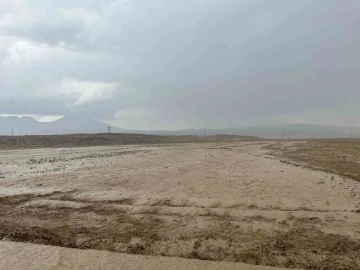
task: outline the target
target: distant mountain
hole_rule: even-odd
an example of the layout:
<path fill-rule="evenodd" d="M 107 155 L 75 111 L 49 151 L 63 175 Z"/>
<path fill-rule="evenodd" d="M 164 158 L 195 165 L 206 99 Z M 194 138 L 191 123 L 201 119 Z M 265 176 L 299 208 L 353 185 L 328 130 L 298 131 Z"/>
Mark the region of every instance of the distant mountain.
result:
<path fill-rule="evenodd" d="M 61 131 L 61 134 L 82 133 L 107 133 L 109 125 L 106 124 L 88 117 L 81 116 L 75 115 L 71 115 L 69 116 L 65 116 L 53 122 L 49 122 L 49 127 L 52 132 L 59 130 Z M 118 133 L 124 132 L 127 130 L 111 126 L 111 132 Z"/>
<path fill-rule="evenodd" d="M 248 136 L 252 136 L 266 138 L 282 138 L 282 136 L 292 139 L 303 138 L 349 138 L 351 133 L 353 137 L 360 137 L 360 128 L 352 127 L 346 127 L 322 125 L 298 124 L 289 124 L 285 125 L 259 126 L 238 128 L 218 129 L 188 129 L 172 131 L 162 130 L 130 130 L 122 129 L 117 127 L 111 126 L 112 133 L 132 133 L 158 135 L 197 135 L 201 136 L 205 135 L 218 135 L 222 134 Z M 0 135 L 11 135 L 11 129 L 14 129 L 14 135 L 19 135 L 21 130 L 22 135 L 42 135 L 61 134 L 84 133 L 106 133 L 108 129 L 108 125 L 88 117 L 76 115 L 69 115 L 53 122 L 39 122 L 30 117 L 0 117 Z"/>
<path fill-rule="evenodd" d="M 13 128 L 14 132 L 14 135 L 20 135 L 20 131 L 22 135 L 42 135 L 61 134 L 84 133 L 106 133 L 108 130 L 108 125 L 99 121 L 95 120 L 91 118 L 77 115 L 70 115 L 62 118 L 58 120 L 51 122 L 40 122 L 30 117 L 18 117 L 14 116 L 8 117 L 0 117 L 0 135 L 11 135 Z M 126 130 L 111 126 L 111 131 L 115 133 L 122 133 L 126 132 Z"/>
<path fill-rule="evenodd" d="M 42 130 L 43 123 L 39 122 L 34 119 L 30 117 L 24 117 L 10 116 L 8 117 L 0 117 L 0 135 L 10 135 L 13 133 L 14 135 L 25 134 L 24 132 L 32 133 L 31 132 L 31 131 L 38 132 L 36 131 Z"/>

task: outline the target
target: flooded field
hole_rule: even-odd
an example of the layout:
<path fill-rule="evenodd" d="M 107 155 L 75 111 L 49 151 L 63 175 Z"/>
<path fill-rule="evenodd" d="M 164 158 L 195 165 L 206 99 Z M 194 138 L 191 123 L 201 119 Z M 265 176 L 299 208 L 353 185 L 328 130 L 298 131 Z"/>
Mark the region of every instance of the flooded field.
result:
<path fill-rule="evenodd" d="M 175 144 L 144 146 L 109 146 L 78 148 L 49 148 L 25 150 L 6 150 L 0 152 L 0 239 L 85 249 L 107 250 L 123 253 L 199 259 L 203 260 L 235 262 L 292 268 L 323 269 L 360 269 L 360 183 L 342 173 L 338 174 L 331 170 L 310 168 L 306 161 L 289 157 L 287 153 L 301 151 L 299 145 L 290 143 L 254 142 L 236 142 L 234 143 Z"/>

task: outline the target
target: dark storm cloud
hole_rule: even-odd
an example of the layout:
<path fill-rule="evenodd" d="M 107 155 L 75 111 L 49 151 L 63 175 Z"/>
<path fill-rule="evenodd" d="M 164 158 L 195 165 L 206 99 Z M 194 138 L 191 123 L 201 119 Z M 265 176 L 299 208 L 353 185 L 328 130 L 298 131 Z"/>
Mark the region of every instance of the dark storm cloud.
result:
<path fill-rule="evenodd" d="M 360 2 L 353 0 L 287 1 L 283 0 L 271 1 L 260 0 L 254 1 L 217 0 L 151 1 L 138 0 L 134 1 L 63 1 L 59 3 L 38 0 L 34 1 L 10 1 L 0 4 L 0 75 L 0 101 L 3 99 L 0 113 L 27 113 L 24 105 L 16 105 L 16 100 L 26 98 L 32 114 L 66 114 L 70 112 L 79 112 L 110 121 L 120 126 L 135 128 L 148 127 L 149 116 L 163 128 L 233 126 L 298 120 L 311 122 L 313 114 L 323 115 L 318 121 L 331 122 L 331 114 L 338 114 L 336 125 L 351 118 L 352 124 L 359 124 L 342 109 L 344 104 L 353 102 L 360 96 L 358 91 L 360 69 L 358 49 L 360 44 Z M 56 106 L 41 105 L 41 100 L 53 100 Z"/>

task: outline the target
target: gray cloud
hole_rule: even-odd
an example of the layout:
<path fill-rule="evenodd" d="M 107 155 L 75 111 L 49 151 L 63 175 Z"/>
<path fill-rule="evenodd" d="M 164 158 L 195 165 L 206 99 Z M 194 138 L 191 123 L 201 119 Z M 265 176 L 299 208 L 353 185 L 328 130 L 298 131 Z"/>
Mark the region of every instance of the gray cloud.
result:
<path fill-rule="evenodd" d="M 49 115 L 75 113 L 84 113 L 122 127 L 137 128 L 228 127 L 256 124 L 268 124 L 299 121 L 352 125 L 360 124 L 359 117 L 352 116 L 357 109 L 346 111 L 344 105 L 359 98 L 360 66 L 358 50 L 360 43 L 360 3 L 356 0 L 341 1 L 333 0 L 305 1 L 226 0 L 172 1 L 118 0 L 71 1 L 51 2 L 43 0 L 29 1 L 4 1 L 0 6 L 0 114 L 38 114 Z"/>

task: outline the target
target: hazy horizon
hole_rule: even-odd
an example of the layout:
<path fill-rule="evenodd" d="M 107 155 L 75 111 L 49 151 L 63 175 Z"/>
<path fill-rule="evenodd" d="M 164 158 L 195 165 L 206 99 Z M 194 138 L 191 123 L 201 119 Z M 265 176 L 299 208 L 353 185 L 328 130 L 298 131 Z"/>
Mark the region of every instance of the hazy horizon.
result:
<path fill-rule="evenodd" d="M 183 1 L 107 0 L 48 1 L 4 0 L 0 4 L 0 115 L 29 115 L 42 122 L 58 119 L 62 115 L 81 114 L 121 128 L 137 130 L 174 130 L 196 128 L 210 128 L 214 129 L 264 125 L 294 124 L 301 123 L 360 127 L 360 54 L 360 2 L 356 0 L 341 1 L 331 0 L 311 0 L 297 1 L 277 0 L 271 1 L 262 0 L 228 1 L 212 0 Z"/>
<path fill-rule="evenodd" d="M 141 131 L 158 131 L 162 130 L 167 131 L 178 131 L 190 129 L 197 130 L 215 130 L 238 129 L 263 127 L 291 126 L 298 126 L 307 125 L 315 127 L 318 126 L 324 127 L 328 126 L 331 127 L 346 128 L 350 128 L 357 129 L 360 133 L 360 127 L 356 126 L 336 125 L 312 124 L 308 123 L 301 123 L 279 124 L 275 124 L 253 125 L 241 125 L 224 128 L 214 128 L 198 127 L 183 129 L 157 129 L 159 130 L 153 129 L 126 129 L 120 126 L 113 125 L 111 124 L 95 118 L 89 117 L 85 115 L 75 115 L 51 116 L 47 117 L 35 115 L 10 115 L 0 114 L 0 118 L 15 117 L 20 119 L 25 118 L 31 118 L 36 121 L 40 123 L 54 123 L 58 120 L 65 118 L 72 121 L 72 116 L 80 117 L 82 119 L 94 120 L 107 125 L 111 125 L 113 127 L 126 130 Z M 80 125 L 78 129 L 81 129 Z"/>

